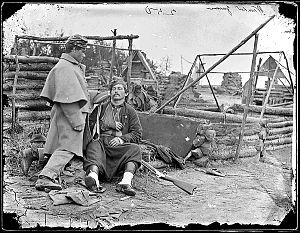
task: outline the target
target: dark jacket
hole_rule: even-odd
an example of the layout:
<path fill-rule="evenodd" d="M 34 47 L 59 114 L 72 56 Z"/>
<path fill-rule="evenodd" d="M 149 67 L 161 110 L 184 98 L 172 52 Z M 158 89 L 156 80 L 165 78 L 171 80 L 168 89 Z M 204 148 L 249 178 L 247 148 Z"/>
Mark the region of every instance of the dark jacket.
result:
<path fill-rule="evenodd" d="M 125 102 L 121 109 L 120 114 L 120 120 L 123 125 L 122 134 L 123 135 L 119 137 L 126 143 L 139 143 L 142 137 L 142 127 L 136 111 L 134 108 Z M 93 138 L 97 137 L 97 135 L 92 135 L 93 130 L 96 126 L 97 116 L 98 111 L 100 111 L 100 118 L 102 117 L 106 108 L 110 102 L 110 100 L 109 100 L 104 103 L 100 104 L 93 110 L 91 114 L 89 114 L 86 120 L 85 130 L 84 131 L 83 150 L 85 150 L 87 145 Z"/>

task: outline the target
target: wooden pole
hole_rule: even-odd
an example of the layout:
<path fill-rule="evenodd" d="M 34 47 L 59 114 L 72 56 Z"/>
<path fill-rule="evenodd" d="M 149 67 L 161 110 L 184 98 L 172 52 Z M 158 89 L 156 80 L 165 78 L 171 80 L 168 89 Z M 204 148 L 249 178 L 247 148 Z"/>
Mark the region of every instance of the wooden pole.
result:
<path fill-rule="evenodd" d="M 106 40 L 114 40 L 132 39 L 136 39 L 140 37 L 137 35 L 119 35 L 117 36 L 108 36 L 104 37 L 98 36 L 83 36 L 86 38 L 90 40 L 97 40 L 101 41 Z M 60 37 L 40 37 L 24 35 L 20 35 L 22 36 L 18 36 L 18 38 L 23 39 L 28 39 L 42 41 L 66 41 L 69 37 L 70 36 Z"/>
<path fill-rule="evenodd" d="M 235 155 L 234 159 L 234 163 L 238 158 L 243 142 L 243 140 L 245 125 L 246 121 L 248 112 L 248 109 L 250 102 L 252 91 L 253 82 L 255 65 L 256 65 L 256 57 L 258 38 L 258 34 L 255 34 L 255 39 L 254 43 L 253 56 L 251 68 L 251 72 L 249 82 L 248 89 L 249 87 L 248 95 L 246 98 L 246 105 L 244 111 L 242 124 L 241 129 L 239 136 L 238 144 Z"/>
<path fill-rule="evenodd" d="M 257 68 L 257 70 L 253 84 L 251 97 L 250 101 L 250 105 L 254 104 L 253 103 L 254 96 L 256 88 L 259 75 L 258 76 L 260 67 L 262 60 L 262 58 L 260 58 L 259 61 Z"/>
<path fill-rule="evenodd" d="M 129 52 L 128 62 L 127 75 L 127 84 L 129 90 L 130 87 L 131 78 L 132 66 L 132 41 L 133 43 L 132 39 L 127 40 L 129 41 L 129 48 L 128 46 Z"/>
<path fill-rule="evenodd" d="M 219 110 L 221 113 L 221 110 L 216 97 L 214 91 L 212 87 L 209 79 L 207 75 L 206 76 L 207 80 L 210 88 L 211 90 L 216 103 Z M 200 64 L 203 69 L 204 73 L 205 72 L 204 65 L 202 61 L 200 55 L 199 58 L 201 64 Z"/>
<path fill-rule="evenodd" d="M 114 38 L 112 46 L 112 56 L 110 69 L 109 78 L 110 76 L 109 84 L 111 80 L 113 75 L 113 69 L 115 61 L 115 53 L 116 41 Z M 114 29 L 112 32 L 115 37 L 117 33 L 117 29 Z"/>
<path fill-rule="evenodd" d="M 194 61 L 194 63 L 193 63 L 191 68 L 187 76 L 184 84 L 183 89 L 188 85 L 188 81 L 191 75 L 193 68 L 195 67 L 198 56 L 197 56 Z M 173 107 L 176 108 L 181 99 L 182 95 L 181 93 L 178 97 L 178 98 L 175 102 Z"/>
<path fill-rule="evenodd" d="M 267 102 L 268 104 L 268 99 L 270 95 L 273 84 L 276 78 L 276 76 L 279 66 L 277 62 L 276 63 L 277 65 L 275 71 L 273 75 L 272 80 L 269 86 L 268 90 L 263 106 L 260 117 L 260 119 L 262 119 L 266 108 Z M 279 63 L 282 55 L 282 54 L 281 52 L 279 60 Z"/>
<path fill-rule="evenodd" d="M 221 63 L 228 57 L 232 54 L 243 45 L 251 38 L 262 28 L 270 21 L 276 16 L 274 15 L 273 15 L 256 29 L 252 32 L 243 40 L 236 46 L 223 57 L 213 65 L 205 72 L 199 77 L 195 80 L 180 91 L 174 96 L 157 109 L 156 108 L 155 112 L 159 112 L 162 109 L 177 97 L 187 90 L 187 89 L 193 85 L 206 75 L 208 73 Z"/>
<path fill-rule="evenodd" d="M 290 83 L 292 90 L 293 94 L 294 93 L 294 89 L 293 82 L 291 76 L 291 74 L 288 63 L 286 56 L 284 52 L 281 53 L 284 55 L 284 56 L 286 63 L 289 76 L 290 80 L 291 83 Z"/>

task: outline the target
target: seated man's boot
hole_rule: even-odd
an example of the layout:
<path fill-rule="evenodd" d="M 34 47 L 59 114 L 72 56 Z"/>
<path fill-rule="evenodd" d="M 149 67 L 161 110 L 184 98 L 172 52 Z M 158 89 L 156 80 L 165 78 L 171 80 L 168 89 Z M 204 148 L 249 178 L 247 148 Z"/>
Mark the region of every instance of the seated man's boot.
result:
<path fill-rule="evenodd" d="M 135 196 L 136 194 L 135 190 L 134 190 L 130 184 L 117 184 L 116 189 L 116 191 L 121 192 L 129 196 Z"/>
<path fill-rule="evenodd" d="M 53 180 L 45 176 L 39 176 L 38 180 L 36 181 L 35 188 L 40 191 L 44 191 L 46 188 L 50 190 L 62 190 L 62 186 L 61 185 L 57 183 Z"/>
<path fill-rule="evenodd" d="M 23 155 L 20 163 L 21 169 L 24 175 L 27 176 L 28 176 L 28 172 L 31 165 L 33 161 L 34 161 L 38 160 L 39 156 L 38 157 L 38 152 L 33 150 L 32 148 L 29 148 L 22 151 L 22 153 Z"/>
<path fill-rule="evenodd" d="M 99 172 L 99 171 L 98 167 L 95 165 L 91 165 L 87 171 L 87 175 L 85 177 L 85 182 L 87 189 L 91 191 L 92 192 L 98 192 L 102 193 L 107 189 L 103 187 L 99 184 L 98 176 Z"/>

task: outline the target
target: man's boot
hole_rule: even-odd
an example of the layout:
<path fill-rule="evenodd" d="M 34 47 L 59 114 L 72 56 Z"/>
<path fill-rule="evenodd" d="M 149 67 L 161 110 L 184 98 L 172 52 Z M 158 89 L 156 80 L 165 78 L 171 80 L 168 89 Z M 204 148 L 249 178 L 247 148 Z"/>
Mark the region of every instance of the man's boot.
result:
<path fill-rule="evenodd" d="M 21 169 L 24 175 L 27 176 L 28 176 L 28 172 L 31 165 L 33 161 L 35 161 L 39 159 L 38 151 L 33 150 L 32 148 L 29 148 L 22 151 L 22 158 L 20 163 Z"/>
<path fill-rule="evenodd" d="M 117 192 L 121 192 L 127 195 L 131 196 L 135 196 L 136 194 L 136 193 L 131 184 L 132 179 L 136 170 L 136 166 L 134 162 L 129 162 L 125 164 L 125 171 L 123 177 L 123 178 L 120 183 L 117 184 L 116 189 Z"/>
<path fill-rule="evenodd" d="M 99 176 L 99 169 L 97 165 L 91 165 L 88 169 L 86 173 L 85 180 L 86 187 L 92 192 L 98 192 L 102 193 L 107 189 L 103 187 L 99 184 L 98 174 Z"/>
<path fill-rule="evenodd" d="M 50 178 L 45 176 L 39 176 L 38 180 L 36 181 L 35 188 L 40 191 L 45 191 L 45 189 L 54 190 L 62 190 L 62 186 Z"/>

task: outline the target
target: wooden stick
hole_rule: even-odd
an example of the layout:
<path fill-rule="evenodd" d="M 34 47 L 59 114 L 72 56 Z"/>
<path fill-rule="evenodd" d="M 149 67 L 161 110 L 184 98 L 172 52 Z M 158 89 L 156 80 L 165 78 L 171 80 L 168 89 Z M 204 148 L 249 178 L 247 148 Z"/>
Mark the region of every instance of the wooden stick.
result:
<path fill-rule="evenodd" d="M 159 112 L 162 109 L 177 97 L 182 93 L 186 91 L 186 90 L 197 82 L 201 79 L 208 73 L 221 63 L 228 57 L 232 54 L 243 45 L 251 38 L 262 28 L 270 21 L 276 16 L 274 15 L 267 20 L 267 21 L 262 24 L 256 29 L 252 32 L 243 40 L 236 46 L 223 57 L 213 65 L 205 72 L 199 77 L 184 88 L 180 91 L 177 94 L 167 101 L 161 106 L 155 110 L 155 112 Z"/>
<path fill-rule="evenodd" d="M 260 58 L 259 61 L 257 68 L 257 73 L 256 71 L 255 79 L 253 83 L 252 92 L 250 100 L 250 105 L 253 104 L 254 94 L 257 84 L 259 74 L 258 76 L 258 74 L 262 60 L 262 58 Z"/>
<path fill-rule="evenodd" d="M 16 110 L 15 102 L 16 88 L 18 78 L 19 68 L 18 55 L 15 55 L 15 59 L 17 67 L 14 77 L 14 81 L 12 95 L 13 95 L 12 98 L 12 127 L 13 131 L 14 131 L 16 124 L 17 115 Z"/>
<path fill-rule="evenodd" d="M 278 107 L 288 105 L 292 105 L 293 103 L 293 101 L 289 101 L 291 102 L 287 102 L 276 104 L 270 106 L 272 107 Z"/>
<path fill-rule="evenodd" d="M 273 84 L 276 78 L 276 76 L 279 66 L 277 62 L 276 63 L 277 65 L 274 73 L 272 79 L 271 83 L 270 83 L 268 91 L 265 99 L 264 102 L 260 117 L 260 119 L 262 119 L 266 108 L 271 91 Z M 280 61 L 282 54 L 281 52 L 279 60 Z"/>
<path fill-rule="evenodd" d="M 244 130 L 247 117 L 248 109 L 250 103 L 252 91 L 253 82 L 255 65 L 256 61 L 256 57 L 258 38 L 258 34 L 255 34 L 255 39 L 254 43 L 253 56 L 251 68 L 251 72 L 249 82 L 248 89 L 249 87 L 248 95 L 246 98 L 246 106 L 244 110 L 242 125 L 240 134 L 239 135 L 239 139 L 238 144 L 235 155 L 233 161 L 236 161 L 238 158 L 242 145 L 243 142 L 242 142 L 244 134 Z"/>
<path fill-rule="evenodd" d="M 18 56 L 18 59 L 19 63 L 57 63 L 59 60 L 60 59 L 55 57 L 37 56 Z M 15 61 L 15 59 L 14 55 L 5 55 L 3 59 L 5 60 L 3 61 Z"/>
<path fill-rule="evenodd" d="M 206 73 L 206 77 L 211 91 L 213 95 L 215 101 L 217 105 L 219 111 L 221 112 L 221 110 L 216 97 L 214 91 L 212 87 L 209 79 Z M 201 62 L 201 67 L 202 67 L 204 72 L 205 72 L 204 65 L 202 61 L 200 56 L 199 55 L 200 64 Z"/>
<path fill-rule="evenodd" d="M 288 116 L 293 116 L 293 110 L 291 109 L 276 107 L 271 106 L 267 106 L 265 109 L 265 114 L 277 115 Z M 250 105 L 249 104 L 248 109 L 248 110 L 259 113 L 262 111 L 263 107 L 264 106 Z M 235 111 L 244 111 L 245 107 L 246 108 L 245 104 L 235 104 L 230 107 Z"/>
<path fill-rule="evenodd" d="M 112 48 L 112 55 L 111 62 L 110 71 L 109 75 L 110 79 L 109 81 L 111 81 L 113 74 L 113 68 L 115 60 L 115 53 L 116 41 L 114 38 Z M 117 32 L 117 29 L 114 29 L 114 31 L 112 31 L 114 36 L 116 36 Z"/>
<path fill-rule="evenodd" d="M 130 40 L 139 38 L 139 36 L 138 35 L 134 35 L 130 34 L 132 35 L 127 35 L 109 36 L 104 37 L 98 36 L 84 36 L 86 39 L 103 41 L 104 40 L 115 40 L 132 39 Z M 70 36 L 60 37 L 39 37 L 33 36 L 23 35 L 21 36 L 17 36 L 18 39 L 28 39 L 42 41 L 66 41 L 69 37 Z"/>
<path fill-rule="evenodd" d="M 131 78 L 132 66 L 132 55 L 133 57 L 132 52 L 132 41 L 131 39 L 127 40 L 129 41 L 129 48 L 128 46 L 129 52 L 129 57 L 127 71 L 127 85 L 129 89 L 130 87 Z"/>
<path fill-rule="evenodd" d="M 197 58 L 199 57 L 196 57 L 193 64 L 192 63 L 192 67 L 191 67 L 189 72 L 186 78 L 183 88 L 184 88 L 188 85 L 188 81 L 191 75 L 192 71 L 196 64 Z M 175 108 L 176 108 L 180 100 L 181 100 L 182 95 L 181 93 L 178 97 L 178 98 L 175 102 L 173 106 Z"/>

